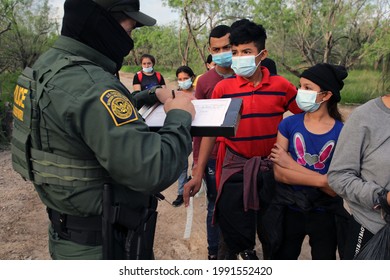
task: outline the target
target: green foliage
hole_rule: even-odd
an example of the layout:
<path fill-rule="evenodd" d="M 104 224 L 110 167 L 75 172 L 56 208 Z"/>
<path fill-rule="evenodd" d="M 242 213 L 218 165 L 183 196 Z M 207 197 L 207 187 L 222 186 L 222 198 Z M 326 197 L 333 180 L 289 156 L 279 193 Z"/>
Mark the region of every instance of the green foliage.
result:
<path fill-rule="evenodd" d="M 2 33 L 0 39 L 2 51 L 0 55 L 0 72 L 7 70 L 11 71 L 15 71 L 33 63 L 38 58 L 40 54 L 46 50 L 55 35 L 58 25 L 51 17 L 50 7 L 47 0 L 1 0 L 0 10 L 0 14 L 4 14 L 3 22 L 0 26 L 8 24 L 9 29 Z"/>
<path fill-rule="evenodd" d="M 302 65 L 309 66 L 319 62 L 326 62 L 344 65 L 349 68 L 359 65 L 370 49 L 380 42 L 384 34 L 376 31 L 382 26 L 388 26 L 388 15 L 390 8 L 388 1 L 380 0 L 375 2 L 363 0 L 327 0 L 323 1 L 313 0 L 298 1 L 284 0 L 250 0 L 249 2 L 254 8 L 254 20 L 264 25 L 268 32 L 268 48 L 276 59 L 292 68 Z"/>
<path fill-rule="evenodd" d="M 366 102 L 369 100 L 382 95 L 386 93 L 381 90 L 381 74 L 379 71 L 359 70 L 349 71 L 349 75 L 345 80 L 345 84 L 343 89 L 341 92 L 342 100 L 340 101 L 344 104 L 361 104 Z"/>
<path fill-rule="evenodd" d="M 14 73 L 6 73 L 0 74 L 0 149 L 7 145 L 9 141 L 10 133 L 9 128 L 10 130 L 10 111 L 12 107 L 12 94 L 14 90 L 18 76 L 19 76 L 20 72 Z"/>
<path fill-rule="evenodd" d="M 10 72 L 0 74 L 0 100 L 5 101 L 11 101 L 11 96 L 14 90 L 18 76 L 20 75 L 21 71 L 16 71 L 18 72 L 8 73 Z"/>
<path fill-rule="evenodd" d="M 140 65 L 140 57 L 144 54 L 149 54 L 153 55 L 156 59 L 156 66 L 160 65 L 164 65 L 165 67 L 172 68 L 181 63 L 181 60 L 177 53 L 178 45 L 178 39 L 176 35 L 173 27 L 161 26 L 155 26 L 153 27 L 144 27 L 138 30 L 137 29 L 133 32 L 132 37 L 135 43 L 134 49 L 125 59 L 127 65 Z"/>
<path fill-rule="evenodd" d="M 202 59 L 199 55 L 195 48 L 189 48 L 188 52 L 185 57 L 179 53 L 179 39 L 182 46 L 186 45 L 187 32 L 183 31 L 181 39 L 175 26 L 154 26 L 152 27 L 144 27 L 133 32 L 132 37 L 135 43 L 134 49 L 125 59 L 125 63 L 124 63 L 126 71 L 131 70 L 128 72 L 136 72 L 141 69 L 140 62 L 140 57 L 146 53 L 153 55 L 156 59 L 155 69 L 163 73 L 165 78 L 165 73 L 176 70 L 180 65 L 187 65 L 192 68 L 195 73 L 202 73 L 206 70 Z"/>
<path fill-rule="evenodd" d="M 381 90 L 381 74 L 379 71 L 361 70 L 352 70 L 348 72 L 348 77 L 344 80 L 345 84 L 341 92 L 342 99 L 341 100 L 341 104 L 362 104 L 373 98 L 380 96 L 384 94 L 383 90 Z M 299 88 L 299 77 L 285 71 L 278 71 L 278 74 L 285 77 L 292 83 Z"/>

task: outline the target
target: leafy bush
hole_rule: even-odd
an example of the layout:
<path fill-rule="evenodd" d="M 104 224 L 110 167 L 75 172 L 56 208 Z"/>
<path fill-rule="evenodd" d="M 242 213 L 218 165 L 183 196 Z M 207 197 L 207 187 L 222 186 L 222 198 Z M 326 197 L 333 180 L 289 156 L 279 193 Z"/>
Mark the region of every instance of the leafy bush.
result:
<path fill-rule="evenodd" d="M 12 116 L 11 112 L 12 106 L 12 94 L 15 87 L 16 82 L 17 78 L 20 73 L 18 72 L 16 73 L 4 73 L 0 75 L 0 121 L 1 125 L 0 134 L 0 147 L 3 147 L 8 144 L 11 135 L 12 121 Z"/>
<path fill-rule="evenodd" d="M 381 78 L 381 74 L 379 71 L 365 70 L 350 70 L 347 77 L 344 81 L 345 85 L 341 92 L 341 104 L 362 104 L 373 98 L 383 95 L 386 92 L 381 92 L 380 88 L 384 88 L 381 85 L 382 81 Z M 290 73 L 283 72 L 277 73 L 285 77 L 290 81 L 296 86 L 299 87 L 299 78 Z"/>

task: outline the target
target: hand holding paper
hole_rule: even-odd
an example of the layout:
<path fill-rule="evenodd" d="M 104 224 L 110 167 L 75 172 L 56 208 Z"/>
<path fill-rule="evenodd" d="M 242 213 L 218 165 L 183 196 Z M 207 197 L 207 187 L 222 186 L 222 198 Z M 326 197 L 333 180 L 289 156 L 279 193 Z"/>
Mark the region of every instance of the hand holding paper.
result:
<path fill-rule="evenodd" d="M 164 105 L 164 109 L 165 113 L 166 113 L 173 109 L 180 109 L 186 111 L 190 113 L 193 121 L 195 117 L 195 108 L 191 101 L 192 100 L 191 96 L 183 94 L 176 94 L 175 98 L 173 99 L 172 97 L 167 99 Z"/>
<path fill-rule="evenodd" d="M 172 89 L 164 88 L 157 88 L 155 92 L 156 94 L 156 96 L 160 102 L 164 104 L 167 100 L 167 99 L 172 98 L 172 92 L 171 94 Z"/>
<path fill-rule="evenodd" d="M 160 104 L 156 104 L 152 106 L 145 106 L 139 110 L 146 123 L 152 130 L 156 131 L 164 125 L 164 121 L 166 117 L 166 112 L 173 109 L 182 109 L 190 112 L 193 117 L 191 132 L 192 136 L 234 136 L 239 123 L 242 101 L 240 98 L 202 99 L 193 99 L 192 102 L 195 108 L 190 104 L 192 99 L 189 95 L 179 91 L 175 91 L 175 97 L 173 100 L 171 91 L 169 91 L 170 97 L 166 99 L 165 105 Z"/>

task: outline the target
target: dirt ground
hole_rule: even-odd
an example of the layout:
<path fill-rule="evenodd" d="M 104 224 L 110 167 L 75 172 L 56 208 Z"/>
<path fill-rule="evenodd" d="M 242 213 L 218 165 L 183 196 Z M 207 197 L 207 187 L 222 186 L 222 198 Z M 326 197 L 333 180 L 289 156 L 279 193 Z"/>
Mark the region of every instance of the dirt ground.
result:
<path fill-rule="evenodd" d="M 0 152 L 0 219 L 1 223 L 0 230 L 0 260 L 43 260 L 50 259 L 47 243 L 47 233 L 48 221 L 45 209 L 31 183 L 24 181 L 11 167 L 11 154 L 9 149 Z M 158 260 L 198 260 L 207 259 L 206 224 L 206 197 L 204 192 L 194 198 L 192 231 L 189 239 L 183 239 L 186 224 L 187 210 L 184 206 L 176 208 L 169 204 L 176 198 L 177 182 L 163 192 L 167 200 L 160 202 L 158 209 L 159 214 L 155 240 L 155 255 Z M 132 75 L 121 73 L 121 81 L 131 88 Z M 311 259 L 306 240 L 300 259 Z M 347 117 L 354 107 L 342 107 L 342 113 Z M 259 244 L 256 249 L 261 257 L 261 248 Z M 170 86 L 176 86 L 172 82 Z"/>

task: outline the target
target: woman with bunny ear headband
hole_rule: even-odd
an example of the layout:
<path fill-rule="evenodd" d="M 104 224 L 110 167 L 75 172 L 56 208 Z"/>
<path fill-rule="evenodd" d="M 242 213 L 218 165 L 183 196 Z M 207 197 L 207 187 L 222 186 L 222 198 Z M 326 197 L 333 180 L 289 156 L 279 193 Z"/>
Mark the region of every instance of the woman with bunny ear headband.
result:
<path fill-rule="evenodd" d="M 303 241 L 307 234 L 310 240 L 312 259 L 336 259 L 336 252 L 339 245 L 339 255 L 342 257 L 342 247 L 339 243 L 340 239 L 337 234 L 339 225 L 335 221 L 335 215 L 340 215 L 348 219 L 349 215 L 343 207 L 343 202 L 329 186 L 327 180 L 327 173 L 339 135 L 343 125 L 337 105 L 341 98 L 340 91 L 344 85 L 343 80 L 348 76 L 345 67 L 322 63 L 305 70 L 300 77 L 300 86 L 296 99 L 297 104 L 305 113 L 288 117 L 280 123 L 276 142 L 270 156 L 274 164 L 274 171 L 275 179 L 279 182 L 274 199 L 274 203 L 283 204 L 283 220 L 279 220 L 281 240 L 277 250 L 274 250 L 273 259 L 297 259 L 300 254 Z"/>

